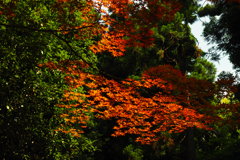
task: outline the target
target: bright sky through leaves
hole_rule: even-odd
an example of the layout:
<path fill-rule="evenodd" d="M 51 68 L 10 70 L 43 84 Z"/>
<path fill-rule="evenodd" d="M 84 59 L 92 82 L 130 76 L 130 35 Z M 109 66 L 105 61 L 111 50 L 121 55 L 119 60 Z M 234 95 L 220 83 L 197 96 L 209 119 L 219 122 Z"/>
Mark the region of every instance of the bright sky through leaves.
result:
<path fill-rule="evenodd" d="M 199 47 L 203 50 L 203 51 L 208 52 L 208 48 L 209 50 L 213 45 L 212 44 L 208 44 L 204 39 L 203 35 L 202 35 L 204 27 L 203 27 L 202 23 L 208 21 L 208 17 L 204 17 L 200 18 L 199 16 L 199 18 L 196 22 L 191 25 L 190 24 L 192 31 L 193 35 L 197 38 Z M 229 60 L 227 55 L 222 55 L 219 62 L 213 61 L 213 62 L 217 69 L 217 75 L 223 71 L 234 73 L 233 67 Z M 199 3 L 201 4 L 205 4 L 208 2 L 204 1 L 200 1 Z"/>

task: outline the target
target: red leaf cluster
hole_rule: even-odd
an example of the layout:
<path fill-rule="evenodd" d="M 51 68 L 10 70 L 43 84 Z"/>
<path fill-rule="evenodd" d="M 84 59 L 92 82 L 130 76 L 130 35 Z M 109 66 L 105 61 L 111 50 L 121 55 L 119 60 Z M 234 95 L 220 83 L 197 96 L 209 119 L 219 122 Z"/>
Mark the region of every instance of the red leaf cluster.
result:
<path fill-rule="evenodd" d="M 144 73 L 140 80 L 129 79 L 119 82 L 104 77 L 83 72 L 79 67 L 73 67 L 77 64 L 71 64 L 67 67 L 60 67 L 60 65 L 53 65 L 52 63 L 44 65 L 54 69 L 56 68 L 70 75 L 65 77 L 70 87 L 65 93 L 62 100 L 62 104 L 57 105 L 67 111 L 61 116 L 65 121 L 65 126 L 60 127 L 57 131 L 60 131 L 78 136 L 84 131 L 80 128 L 86 128 L 89 120 L 92 118 L 109 119 L 115 119 L 117 124 L 114 128 L 115 132 L 111 135 L 116 136 L 122 136 L 128 134 L 133 134 L 138 135 L 137 141 L 146 144 L 156 141 L 161 137 L 160 134 L 164 132 L 176 133 L 181 132 L 190 127 L 195 127 L 205 129 L 210 129 L 207 124 L 211 122 L 211 119 L 206 115 L 198 113 L 191 104 L 190 95 L 186 95 L 186 93 L 181 86 L 179 89 L 176 85 L 182 86 L 179 84 L 187 79 L 177 70 L 168 65 L 151 68 Z M 81 87 L 87 91 L 81 93 L 73 91 Z M 78 129 L 72 130 L 65 129 L 68 128 L 73 128 L 78 123 Z M 174 84 L 176 78 L 179 80 L 178 84 Z M 179 91 L 180 88 L 184 91 Z"/>
<path fill-rule="evenodd" d="M 69 30 L 62 33 L 66 34 L 70 33 L 69 29 L 78 29 L 79 27 L 79 32 L 74 35 L 78 39 L 93 39 L 97 37 L 101 38 L 91 46 L 90 45 L 90 49 L 95 53 L 110 52 L 114 56 L 122 56 L 124 52 L 126 47 L 138 46 L 139 47 L 144 47 L 152 45 L 153 41 L 153 32 L 150 30 L 157 25 L 159 21 L 168 21 L 173 19 L 174 15 L 180 8 L 178 1 L 174 0 L 163 0 L 160 2 L 157 0 L 141 0 L 137 1 L 127 0 L 97 0 L 87 1 L 87 3 L 78 7 L 75 7 L 77 5 L 70 5 L 72 4 L 76 4 L 76 0 L 58 0 L 59 4 L 57 5 L 59 14 L 64 16 L 64 11 L 62 8 L 67 5 L 70 6 L 75 6 L 69 9 L 73 12 L 77 10 L 83 13 L 81 18 L 85 21 L 79 26 L 72 26 L 66 23 L 61 28 L 61 30 Z"/>

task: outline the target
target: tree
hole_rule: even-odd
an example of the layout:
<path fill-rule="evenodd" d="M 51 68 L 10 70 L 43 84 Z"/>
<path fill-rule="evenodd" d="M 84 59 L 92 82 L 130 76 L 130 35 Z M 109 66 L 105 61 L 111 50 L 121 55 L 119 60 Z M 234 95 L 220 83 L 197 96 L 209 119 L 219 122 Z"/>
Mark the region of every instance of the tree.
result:
<path fill-rule="evenodd" d="M 225 104 L 213 103 L 216 96 L 221 99 L 232 93 L 236 92 L 236 87 L 234 83 L 234 79 L 221 79 L 215 83 L 205 80 L 191 78 L 187 78 L 179 71 L 168 65 L 155 67 L 148 69 L 138 80 L 128 79 L 122 81 L 118 81 L 101 76 L 87 73 L 82 70 L 84 62 L 69 65 L 67 68 L 57 64 L 51 63 L 42 65 L 42 67 L 56 68 L 68 74 L 65 78 L 70 87 L 65 93 L 61 104 L 57 105 L 65 111 L 61 116 L 65 122 L 55 131 L 66 133 L 78 137 L 85 133 L 91 125 L 91 121 L 95 119 L 109 120 L 113 120 L 113 127 L 110 131 L 113 136 L 129 136 L 142 144 L 153 144 L 164 138 L 168 138 L 167 134 L 180 133 L 187 129 L 194 127 L 207 130 L 211 130 L 213 132 L 224 124 L 231 125 L 238 125 L 237 118 L 239 115 L 239 104 L 235 102 L 231 104 Z M 229 115 L 228 119 L 223 115 Z M 198 134 L 197 137 L 200 135 L 206 136 L 203 134 Z"/>
<path fill-rule="evenodd" d="M 196 78 L 197 79 L 207 80 L 213 82 L 215 79 L 216 73 L 216 69 L 213 63 L 210 62 L 203 58 L 198 58 L 195 63 L 192 71 L 189 76 L 192 77 Z"/>
<path fill-rule="evenodd" d="M 67 19 L 67 13 L 62 17 L 58 17 L 59 13 L 56 10 L 58 3 L 55 1 L 16 1 L 0 1 L 0 19 L 1 23 L 0 34 L 1 32 L 0 45 L 0 78 L 0 115 L 1 119 L 0 124 L 0 136 L 1 140 L 0 145 L 1 151 L 0 155 L 1 159 L 56 159 L 60 154 L 64 158 L 64 151 L 72 150 L 67 159 L 74 155 L 74 147 L 78 146 L 79 140 L 73 144 L 68 148 L 74 140 L 65 135 L 65 137 L 60 135 L 52 134 L 53 127 L 59 123 L 59 118 L 56 118 L 59 112 L 54 106 L 60 99 L 66 86 L 63 80 L 63 75 L 58 71 L 39 68 L 37 64 L 49 61 L 57 61 L 67 59 L 83 58 L 87 61 L 94 61 L 94 58 L 89 58 L 91 55 L 85 47 L 90 43 L 90 40 L 78 41 L 73 37 L 69 36 L 66 41 L 67 35 L 62 34 L 63 30 L 58 30 L 63 26 L 61 22 Z M 73 15 L 69 19 L 69 23 L 73 24 L 80 23 L 74 21 L 77 15 Z M 89 143 L 83 140 L 80 144 Z M 85 58 L 83 53 L 88 54 Z M 78 149 L 78 154 L 81 154 Z"/>
<path fill-rule="evenodd" d="M 220 55 L 221 51 L 225 54 L 229 55 L 229 58 L 231 62 L 232 62 L 235 69 L 238 69 L 240 65 L 238 60 L 236 59 L 239 55 L 239 48 L 240 44 L 239 39 L 239 29 L 240 25 L 239 21 L 237 17 L 240 13 L 240 6 L 239 8 L 240 2 L 237 0 L 213 0 L 211 5 L 208 5 L 203 8 L 199 11 L 199 15 L 202 16 L 210 16 L 210 20 L 209 22 L 205 24 L 204 35 L 207 41 L 211 42 L 212 43 L 216 43 L 216 45 L 213 56 L 215 57 Z M 215 16 L 219 16 L 218 18 Z"/>
<path fill-rule="evenodd" d="M 210 103 L 209 98 L 213 97 L 215 93 L 213 85 L 209 82 L 202 80 L 186 79 L 179 71 L 174 69 L 170 66 L 161 66 L 148 69 L 140 80 L 126 79 L 120 83 L 114 80 L 109 80 L 101 76 L 91 74 L 82 72 L 76 64 L 73 64 L 66 69 L 56 64 L 51 63 L 42 65 L 51 68 L 56 68 L 70 75 L 65 78 L 70 86 L 69 90 L 65 92 L 62 102 L 59 106 L 67 111 L 62 116 L 65 120 L 65 125 L 57 130 L 65 133 L 69 133 L 75 136 L 79 136 L 88 125 L 89 120 L 93 118 L 108 119 L 112 118 L 116 119 L 116 126 L 114 126 L 114 131 L 113 136 L 122 136 L 128 134 L 133 134 L 140 135 L 136 140 L 144 144 L 156 141 L 161 137 L 157 135 L 163 132 L 183 132 L 186 128 L 194 126 L 198 128 L 211 129 L 206 125 L 215 120 L 214 119 L 216 111 Z M 78 90 L 83 90 L 84 87 L 87 92 L 75 92 Z M 205 114 L 197 113 L 200 112 Z"/>
<path fill-rule="evenodd" d="M 199 159 L 205 158 L 211 160 L 219 159 L 226 160 L 230 158 L 234 159 L 238 159 L 237 149 L 233 149 L 239 144 L 239 134 L 238 132 L 239 122 L 236 122 L 238 116 L 239 110 L 237 106 L 239 105 L 239 101 L 235 96 L 237 87 L 239 82 L 238 83 L 237 79 L 230 73 L 223 72 L 219 74 L 218 79 L 217 86 L 221 88 L 219 91 L 218 95 L 212 103 L 214 103 L 220 106 L 217 113 L 223 120 L 219 123 L 214 125 L 215 130 L 208 132 L 201 132 L 197 136 L 198 140 L 197 145 L 199 152 Z M 237 107 L 234 109 L 232 108 Z"/>
<path fill-rule="evenodd" d="M 1 155 L 1 159 L 80 159 L 106 159 L 106 153 L 111 153 L 115 159 L 133 158 L 138 159 L 151 148 L 141 144 L 152 144 L 153 148 L 159 144 L 163 146 L 172 145 L 174 140 L 171 136 L 190 127 L 200 128 L 208 130 L 214 128 L 213 122 L 224 123 L 218 119 L 225 119 L 218 115 L 227 113 L 236 119 L 238 106 L 233 104 L 231 109 L 228 105 L 214 105 L 210 102 L 217 95 L 224 97 L 226 92 L 234 88 L 225 81 L 214 84 L 207 81 L 188 78 L 183 74 L 190 71 L 199 53 L 194 40 L 187 25 L 194 20 L 193 12 L 196 7 L 196 1 L 186 0 L 173 1 L 167 0 L 143 0 L 135 1 L 123 0 L 119 1 L 113 0 L 102 1 L 98 0 L 87 1 L 71 0 L 26 1 L 10 0 L 0 1 L 0 31 L 1 35 L 0 56 L 0 94 L 1 118 L 0 125 Z M 111 55 L 129 64 L 134 60 L 123 57 L 124 54 L 129 56 L 132 52 L 135 58 L 139 53 L 144 60 L 137 61 L 132 70 L 125 74 L 123 68 L 115 76 L 102 66 L 111 66 L 114 72 L 118 72 L 116 64 L 103 61 L 105 55 Z M 181 72 L 168 65 L 158 65 L 160 64 L 171 64 L 179 68 Z M 155 62 L 145 61 L 148 57 Z M 113 135 L 118 138 L 112 138 L 109 134 Z M 97 52 L 102 56 L 95 56 Z M 141 143 L 136 143 L 131 140 L 135 140 Z M 57 125 L 57 130 L 53 130 Z"/>
<path fill-rule="evenodd" d="M 1 149 L 2 147 L 1 158 L 10 159 L 57 159 L 61 157 L 68 159 L 81 155 L 85 155 L 96 150 L 96 147 L 92 147 L 93 142 L 91 138 L 96 138 L 97 134 L 90 133 L 77 140 L 72 137 L 52 133 L 51 128 L 61 122 L 61 119 L 56 118 L 60 111 L 53 106 L 58 102 L 65 87 L 65 82 L 60 78 L 63 76 L 58 70 L 50 70 L 38 67 L 38 64 L 68 60 L 66 63 L 70 63 L 80 59 L 90 64 L 95 70 L 96 57 L 92 52 L 109 52 L 115 56 L 122 55 L 128 41 L 130 45 L 146 46 L 151 44 L 151 33 L 150 29 L 159 19 L 170 19 L 179 7 L 177 2 L 173 4 L 165 0 L 160 3 L 156 1 L 141 1 L 141 3 L 133 3 L 129 1 L 85 1 L 69 0 L 31 1 L 4 0 L 0 2 L 0 20 L 1 44 L 0 49 L 2 54 L 0 58 L 1 62 L 0 68 L 1 80 L 1 122 Z M 147 18 L 145 14 L 152 15 L 152 19 Z M 112 18 L 118 16 L 118 21 Z M 109 9 L 106 13 L 105 7 Z M 20 137 L 18 140 L 14 137 Z"/>
<path fill-rule="evenodd" d="M 196 45 L 196 40 L 192 34 L 190 30 L 189 23 L 195 21 L 194 15 L 198 6 L 195 1 L 190 1 L 181 1 L 181 7 L 179 11 L 175 14 L 171 21 L 163 19 L 157 22 L 157 25 L 152 28 L 152 39 L 153 37 L 152 45 L 147 47 L 131 46 L 126 48 L 126 51 L 124 52 L 124 56 L 118 57 L 113 57 L 109 54 L 99 54 L 98 57 L 99 61 L 98 65 L 101 70 L 115 78 L 123 79 L 129 76 L 140 76 L 143 71 L 151 67 L 159 65 L 169 64 L 178 68 L 184 72 L 191 72 L 197 57 L 201 56 L 201 52 Z"/>

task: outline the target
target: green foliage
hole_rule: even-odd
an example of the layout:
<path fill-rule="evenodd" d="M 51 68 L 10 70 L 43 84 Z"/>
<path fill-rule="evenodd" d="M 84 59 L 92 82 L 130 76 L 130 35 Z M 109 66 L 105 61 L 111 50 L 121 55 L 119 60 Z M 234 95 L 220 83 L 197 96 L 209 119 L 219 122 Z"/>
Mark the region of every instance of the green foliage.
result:
<path fill-rule="evenodd" d="M 208 5 L 203 8 L 199 11 L 199 16 L 204 16 L 209 15 L 210 17 L 210 21 L 206 23 L 205 24 L 204 35 L 207 41 L 214 44 L 215 42 L 215 48 L 212 49 L 212 53 L 211 53 L 215 58 L 217 54 L 219 56 L 221 52 L 229 55 L 230 60 L 233 64 L 233 65 L 237 70 L 240 66 L 240 64 L 238 60 L 239 54 L 239 50 L 240 42 L 239 38 L 240 34 L 239 32 L 240 24 L 238 16 L 239 16 L 240 12 L 239 2 L 233 2 L 225 0 L 222 1 L 218 0 L 220 1 L 213 2 L 212 5 Z"/>
<path fill-rule="evenodd" d="M 196 41 L 195 37 L 191 34 L 190 29 L 187 22 L 183 23 L 190 14 L 190 10 L 189 13 L 185 13 L 185 9 L 180 12 L 176 13 L 174 20 L 171 22 L 159 22 L 159 26 L 151 29 L 154 33 L 155 43 L 150 47 L 146 48 L 132 47 L 127 49 L 124 56 L 115 58 L 109 54 L 105 53 L 99 56 L 99 63 L 98 65 L 101 70 L 108 74 L 107 76 L 112 75 L 111 79 L 112 78 L 117 79 L 117 78 L 122 79 L 132 75 L 139 75 L 145 70 L 153 66 L 164 64 L 169 64 L 174 66 L 178 68 L 184 72 L 191 71 L 194 64 L 196 58 L 200 55 L 198 50 L 196 46 Z M 192 10 L 191 14 L 194 14 L 194 11 Z"/>
<path fill-rule="evenodd" d="M 190 31 L 188 24 L 195 21 L 198 8 L 197 0 L 181 0 L 183 7 L 176 15 L 172 22 L 159 22 L 158 26 L 152 29 L 155 40 L 154 45 L 146 48 L 132 47 L 127 49 L 125 56 L 114 58 L 106 53 L 98 55 L 92 54 L 88 47 L 96 41 L 87 37 L 80 40 L 74 37 L 76 31 L 72 30 L 67 34 L 63 34 L 59 30 L 63 25 L 70 26 L 81 26 L 84 22 L 83 13 L 75 9 L 79 6 L 65 3 L 59 8 L 56 0 L 43 0 L 39 1 L 27 0 L 1 0 L 0 5 L 0 104 L 0 159 L 13 160 L 36 160 L 45 159 L 68 160 L 78 159 L 85 160 L 104 160 L 110 158 L 114 160 L 128 159 L 132 160 L 153 159 L 180 159 L 178 155 L 183 136 L 175 135 L 163 135 L 166 139 L 149 146 L 141 146 L 132 142 L 132 135 L 119 138 L 110 137 L 113 132 L 112 128 L 115 124 L 115 120 L 97 120 L 93 118 L 88 122 L 88 128 L 84 129 L 84 133 L 80 138 L 54 131 L 56 127 L 65 122 L 58 116 L 66 110 L 57 107 L 67 86 L 64 80 L 65 75 L 59 71 L 42 67 L 38 64 L 50 62 L 58 63 L 65 60 L 81 60 L 90 64 L 89 72 L 102 74 L 109 78 L 120 80 L 129 77 L 139 81 L 142 72 L 150 67 L 165 64 L 170 64 L 193 77 L 199 79 L 214 80 L 216 70 L 213 64 L 202 58 L 198 58 L 201 54 L 196 46 L 196 40 Z M 238 58 L 239 44 L 238 19 L 239 8 L 234 4 L 214 4 L 198 11 L 200 15 L 208 15 L 213 16 L 221 13 L 220 19 L 212 18 L 210 22 L 206 24 L 205 35 L 208 40 L 219 44 L 219 49 L 226 50 L 235 66 L 239 65 Z M 198 155 L 199 159 L 213 160 L 238 159 L 240 136 L 239 126 L 232 127 L 222 126 L 211 132 L 197 132 L 196 135 Z M 80 7 L 85 5 L 87 1 L 77 1 Z M 15 12 L 1 14 L 6 8 Z M 74 91 L 80 93 L 85 92 L 84 88 L 79 88 Z M 233 99 L 240 97 L 237 93 Z M 94 10 L 90 10 L 94 14 L 98 14 Z M 212 103 L 218 103 L 219 99 Z M 227 118 L 233 116 L 228 114 Z"/>
<path fill-rule="evenodd" d="M 64 135 L 61 133 L 55 133 L 51 140 L 51 144 L 49 149 L 51 157 L 52 158 L 56 160 L 67 160 L 78 159 L 89 160 L 93 160 L 93 153 L 98 150 L 95 144 L 94 145 L 95 141 L 83 136 L 83 137 L 78 138 L 76 137 L 72 137 L 71 135 Z"/>
<path fill-rule="evenodd" d="M 127 156 L 129 160 L 142 160 L 143 158 L 143 151 L 139 148 L 137 148 L 131 144 L 127 146 L 126 146 L 123 151 L 123 154 Z"/>
<path fill-rule="evenodd" d="M 210 15 L 208 16 L 215 16 L 220 14 L 220 10 L 218 9 L 213 5 L 207 4 L 207 5 L 199 9 L 198 14 L 200 17 L 206 16 Z"/>
<path fill-rule="evenodd" d="M 189 77 L 192 77 L 197 79 L 206 80 L 213 82 L 215 80 L 216 72 L 216 68 L 213 63 L 210 62 L 203 58 L 197 58 L 196 62 L 193 67 L 193 69 L 190 73 Z"/>
<path fill-rule="evenodd" d="M 78 41 L 73 36 L 63 35 L 57 31 L 64 22 L 78 25 L 82 23 L 78 16 L 82 15 L 79 11 L 69 17 L 66 17 L 71 14 L 62 15 L 64 19 L 59 18 L 59 14 L 54 6 L 57 1 L 53 0 L 34 1 L 30 0 L 20 1 L 10 0 L 0 1 L 0 12 L 10 6 L 15 15 L 0 14 L 0 72 L 0 149 L 1 147 L 0 159 L 16 159 L 20 160 L 35 159 L 70 159 L 83 156 L 91 157 L 91 153 L 96 151 L 94 141 L 87 137 L 79 139 L 73 138 L 69 136 L 57 135 L 53 132 L 57 125 L 61 124 L 61 119 L 56 117 L 62 111 L 55 106 L 59 102 L 66 87 L 63 74 L 58 71 L 39 67 L 39 64 L 46 63 L 50 61 L 55 62 L 66 60 L 83 59 L 90 63 L 96 63 L 96 56 L 92 54 L 87 47 L 92 43 L 90 39 L 83 41 Z"/>
<path fill-rule="evenodd" d="M 161 58 L 161 63 L 165 64 L 169 64 L 175 66 L 184 72 L 191 70 L 195 60 L 199 55 L 198 56 L 198 51 L 196 47 L 196 40 L 190 31 L 190 27 L 189 27 L 187 22 L 183 23 L 187 18 L 190 15 L 186 15 L 183 10 L 183 14 L 182 12 L 178 12 L 175 16 L 175 18 L 173 22 L 164 24 L 160 24 L 158 29 L 155 29 L 156 41 L 156 47 L 160 47 L 161 48 L 155 51 L 159 56 L 160 60 Z"/>
<path fill-rule="evenodd" d="M 182 6 L 181 13 L 185 14 L 184 15 L 184 22 L 186 23 L 190 23 L 192 24 L 195 20 L 196 22 L 197 15 L 198 14 L 196 14 L 199 7 L 198 2 L 198 0 L 180 0 L 181 3 L 183 7 Z"/>
<path fill-rule="evenodd" d="M 226 126 L 222 126 L 222 127 L 216 129 L 215 131 L 202 134 L 200 134 L 201 136 L 198 141 L 198 151 L 198 159 L 214 160 L 218 160 L 239 159 L 239 147 L 237 147 L 240 143 L 239 144 L 240 139 L 239 134 L 239 130 L 232 129 Z"/>
<path fill-rule="evenodd" d="M 42 71 L 41 76 L 40 73 L 36 75 L 34 72 L 31 74 L 26 74 L 27 71 L 23 72 L 24 76 L 28 76 L 27 80 L 20 74 L 19 78 L 11 77 L 12 80 L 7 82 L 10 85 L 1 86 L 3 96 L 1 96 L 1 113 L 0 111 L 1 120 L 0 124 L 1 130 L 1 143 L 0 143 L 2 150 L 0 157 L 8 159 L 27 159 L 23 157 L 29 157 L 28 159 L 38 159 L 41 157 L 48 157 L 48 148 L 51 137 L 50 130 L 55 122 L 53 121 L 52 117 L 55 111 L 54 104 L 57 103 L 61 95 L 61 88 L 65 86 L 62 82 L 62 78 L 59 74 L 53 75 L 46 71 Z M 49 80 L 51 77 L 51 83 L 47 83 L 45 79 Z M 22 82 L 22 86 L 17 85 Z M 6 91 L 6 86 L 10 90 Z"/>

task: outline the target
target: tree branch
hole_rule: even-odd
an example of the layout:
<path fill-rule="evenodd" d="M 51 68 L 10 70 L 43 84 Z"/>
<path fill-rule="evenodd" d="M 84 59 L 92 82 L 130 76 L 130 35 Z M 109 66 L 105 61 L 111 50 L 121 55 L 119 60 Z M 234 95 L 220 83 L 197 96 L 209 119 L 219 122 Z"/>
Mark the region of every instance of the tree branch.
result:
<path fill-rule="evenodd" d="M 49 29 L 41 29 L 28 27 L 26 26 L 18 25 L 14 24 L 16 25 L 12 25 L 0 23 L 1 26 L 3 26 L 11 28 L 16 28 L 25 29 L 38 32 L 47 32 L 51 33 L 62 32 L 71 31 L 75 31 L 87 28 L 94 27 L 94 23 L 91 25 L 87 26 L 83 26 L 79 28 L 64 29 L 60 30 L 62 29 L 57 30 Z"/>

